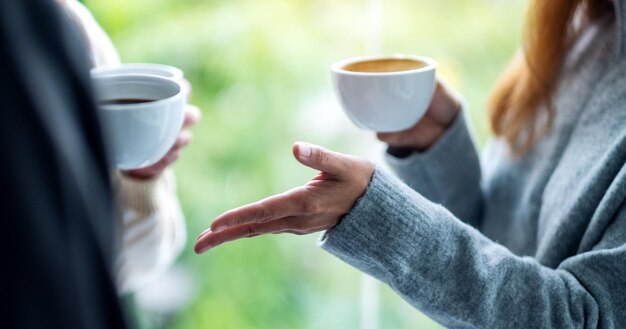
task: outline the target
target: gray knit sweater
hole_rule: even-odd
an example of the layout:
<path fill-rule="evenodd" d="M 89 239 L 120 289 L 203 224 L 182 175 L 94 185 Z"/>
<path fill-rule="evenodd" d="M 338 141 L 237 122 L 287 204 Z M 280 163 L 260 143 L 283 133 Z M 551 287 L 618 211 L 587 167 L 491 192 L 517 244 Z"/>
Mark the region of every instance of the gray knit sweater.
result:
<path fill-rule="evenodd" d="M 399 180 L 377 168 L 367 191 L 337 226 L 325 233 L 320 242 L 323 248 L 350 264 L 386 283 L 415 307 L 445 326 L 453 328 L 626 328 L 626 143 L 626 26 L 620 25 L 626 15 L 623 0 L 617 0 L 617 19 L 607 18 L 587 30 L 570 53 L 555 101 L 556 115 L 551 132 L 522 157 L 511 157 L 505 144 L 499 140 L 491 140 L 480 162 L 462 115 L 438 142 L 426 152 L 401 159 L 386 155 Z"/>

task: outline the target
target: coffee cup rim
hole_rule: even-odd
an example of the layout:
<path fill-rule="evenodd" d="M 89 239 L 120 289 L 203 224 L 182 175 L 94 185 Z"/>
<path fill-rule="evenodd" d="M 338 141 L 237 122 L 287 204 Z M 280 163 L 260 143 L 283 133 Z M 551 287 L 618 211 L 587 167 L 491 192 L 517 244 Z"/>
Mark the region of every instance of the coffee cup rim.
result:
<path fill-rule="evenodd" d="M 126 104 L 116 104 L 98 105 L 98 108 L 102 110 L 127 111 L 143 109 L 171 102 L 178 98 L 183 96 L 184 89 L 180 82 L 178 82 L 172 79 L 154 75 L 142 74 L 123 74 L 119 75 L 100 75 L 92 76 L 92 79 L 100 80 L 104 81 L 109 80 L 113 81 L 126 80 L 135 80 L 148 79 L 154 81 L 159 81 L 176 86 L 177 90 L 173 95 L 160 99 L 144 103 Z"/>
<path fill-rule="evenodd" d="M 430 71 L 437 68 L 438 64 L 437 61 L 431 58 L 423 56 L 398 54 L 392 55 L 375 55 L 354 57 L 341 60 L 336 62 L 331 65 L 331 71 L 339 74 L 359 76 L 387 76 L 413 74 L 421 72 Z M 420 61 L 426 63 L 427 65 L 423 67 L 409 70 L 386 72 L 356 72 L 343 69 L 346 65 L 358 62 L 378 60 L 383 60 L 385 59 L 406 59 Z"/>
<path fill-rule="evenodd" d="M 119 64 L 105 65 L 96 67 L 91 69 L 90 73 L 92 77 L 123 75 L 133 75 L 137 74 L 158 76 L 177 81 L 183 79 L 184 75 L 183 71 L 176 67 L 170 65 L 153 63 L 121 63 Z M 162 71 L 168 74 L 171 76 L 163 76 L 155 74 L 145 73 L 124 72 L 124 70 L 133 70 L 131 69 Z"/>

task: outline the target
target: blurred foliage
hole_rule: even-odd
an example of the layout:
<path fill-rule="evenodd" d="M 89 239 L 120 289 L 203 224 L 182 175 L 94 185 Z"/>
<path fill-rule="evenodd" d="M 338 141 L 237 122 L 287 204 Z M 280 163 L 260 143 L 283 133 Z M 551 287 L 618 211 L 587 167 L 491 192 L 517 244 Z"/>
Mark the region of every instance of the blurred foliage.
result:
<path fill-rule="evenodd" d="M 297 164 L 290 154 L 293 141 L 306 140 L 342 152 L 371 156 L 382 148 L 372 134 L 357 130 L 342 113 L 333 95 L 328 67 L 334 60 L 371 53 L 366 44 L 377 39 L 367 31 L 377 30 L 380 35 L 379 52 L 417 54 L 435 57 L 440 62 L 439 73 L 466 98 L 468 112 L 481 145 L 489 135 L 484 108 L 491 87 L 519 44 L 526 2 L 505 0 L 384 0 L 380 29 L 372 29 L 368 6 L 377 1 L 333 0 L 87 0 L 86 4 L 111 36 L 125 62 L 154 62 L 181 67 L 194 87 L 192 102 L 203 109 L 204 119 L 194 130 L 194 141 L 175 166 L 179 183 L 178 189 L 188 223 L 189 242 L 179 262 L 193 274 L 194 298 L 171 319 L 171 328 L 358 328 L 360 273 L 314 246 L 317 236 L 265 236 L 224 245 L 198 258 L 192 251 L 193 239 L 221 212 L 304 183 L 315 173 Z M 435 328 L 439 326 L 412 308 L 389 289 L 381 285 L 380 328 Z"/>

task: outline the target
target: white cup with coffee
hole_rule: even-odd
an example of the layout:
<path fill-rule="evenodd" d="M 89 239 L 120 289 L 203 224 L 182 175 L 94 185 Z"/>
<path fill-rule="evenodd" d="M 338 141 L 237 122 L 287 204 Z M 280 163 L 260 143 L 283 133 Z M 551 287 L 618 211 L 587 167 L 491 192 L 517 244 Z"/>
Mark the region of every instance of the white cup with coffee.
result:
<path fill-rule="evenodd" d="M 155 75 L 176 81 L 182 83 L 182 86 L 185 92 L 187 92 L 188 84 L 184 80 L 184 74 L 182 70 L 176 67 L 164 64 L 148 63 L 121 63 L 123 64 L 107 65 L 101 66 L 91 69 L 91 77 L 100 76 L 127 75 L 129 74 L 134 75 Z"/>
<path fill-rule="evenodd" d="M 154 75 L 136 74 L 106 75 L 92 74 L 92 80 L 100 117 L 103 128 L 103 132 L 114 166 L 119 169 L 126 170 L 146 167 L 155 163 L 163 157 L 174 144 L 182 126 L 184 118 L 184 109 L 186 102 L 186 97 L 183 84 L 174 80 Z"/>
<path fill-rule="evenodd" d="M 427 57 L 407 55 L 393 55 L 391 56 L 369 56 L 352 58 L 339 61 L 331 66 L 334 85 L 339 99 L 346 114 L 358 127 L 379 132 L 393 132 L 405 130 L 415 125 L 424 115 L 431 101 L 436 85 L 435 73 L 437 65 L 436 61 Z"/>

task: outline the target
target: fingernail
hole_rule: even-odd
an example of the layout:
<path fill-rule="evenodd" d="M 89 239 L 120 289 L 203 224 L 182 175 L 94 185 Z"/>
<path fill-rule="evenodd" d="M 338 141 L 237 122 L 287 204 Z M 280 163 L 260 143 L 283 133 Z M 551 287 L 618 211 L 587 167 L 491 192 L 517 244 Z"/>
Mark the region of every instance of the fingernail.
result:
<path fill-rule="evenodd" d="M 311 153 L 312 153 L 312 149 L 310 145 L 305 143 L 301 143 L 298 147 L 299 151 L 299 155 L 306 158 L 310 157 Z"/>
<path fill-rule="evenodd" d="M 202 237 L 211 232 L 211 228 L 209 228 L 205 230 L 199 234 L 199 236 L 195 239 L 198 240 Z"/>
<path fill-rule="evenodd" d="M 225 225 L 220 225 L 216 227 L 212 230 L 215 232 L 219 232 L 224 230 L 229 227 Z"/>
<path fill-rule="evenodd" d="M 195 247 L 194 245 L 194 251 L 198 254 L 202 254 L 216 246 L 215 245 L 211 243 L 206 243 L 206 242 L 204 243 L 196 243 Z"/>
<path fill-rule="evenodd" d="M 210 249 L 210 246 L 206 246 L 201 248 L 200 247 L 196 245 L 194 248 L 195 253 L 199 255 L 205 252 L 209 249 Z"/>

